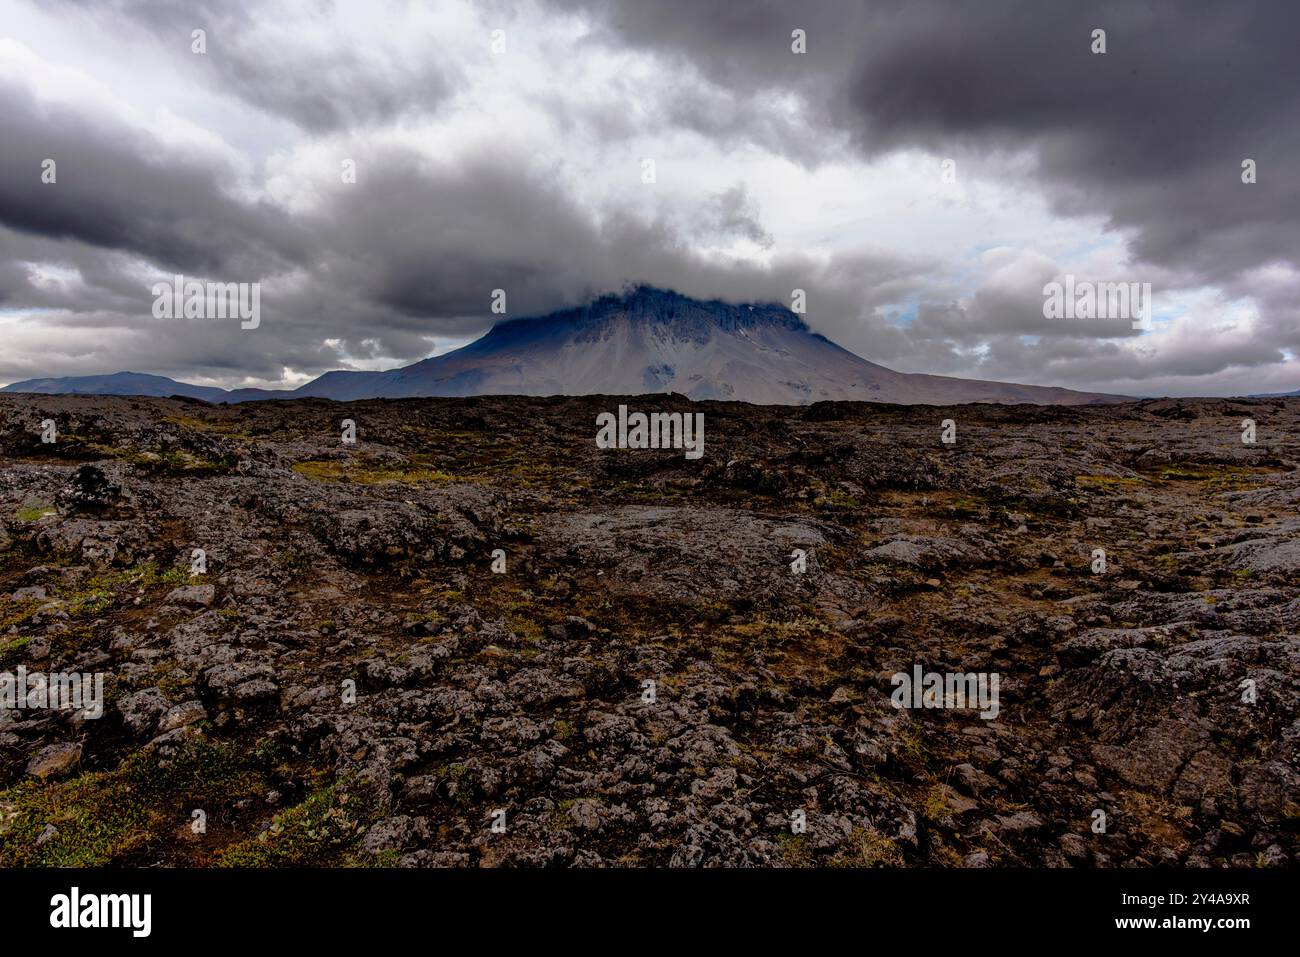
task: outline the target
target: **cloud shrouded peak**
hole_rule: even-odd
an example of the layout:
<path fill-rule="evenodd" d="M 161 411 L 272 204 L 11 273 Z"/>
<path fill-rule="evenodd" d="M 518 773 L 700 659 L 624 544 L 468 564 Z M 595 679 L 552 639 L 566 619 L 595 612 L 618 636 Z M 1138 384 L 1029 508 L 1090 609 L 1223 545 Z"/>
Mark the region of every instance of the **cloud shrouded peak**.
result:
<path fill-rule="evenodd" d="M 1017 3 L 636 3 L 575 0 L 517 3 L 0 3 L 0 329 L 0 380 L 139 369 L 212 385 L 292 386 L 326 370 L 398 367 L 466 341 L 492 325 L 494 291 L 505 291 L 509 317 L 542 313 L 642 282 L 708 300 L 789 302 L 794 288 L 807 290 L 811 327 L 870 359 L 904 369 L 1121 392 L 1203 394 L 1296 389 L 1300 330 L 1300 129 L 1294 121 L 1300 70 L 1292 49 L 1300 14 L 1289 2 Z M 1044 285 L 1069 277 L 1099 283 L 1151 283 L 1155 320 L 1146 331 L 1103 317 L 1063 321 L 1043 314 Z M 196 282 L 260 284 L 261 324 L 156 318 L 153 287 L 179 274 Z"/>

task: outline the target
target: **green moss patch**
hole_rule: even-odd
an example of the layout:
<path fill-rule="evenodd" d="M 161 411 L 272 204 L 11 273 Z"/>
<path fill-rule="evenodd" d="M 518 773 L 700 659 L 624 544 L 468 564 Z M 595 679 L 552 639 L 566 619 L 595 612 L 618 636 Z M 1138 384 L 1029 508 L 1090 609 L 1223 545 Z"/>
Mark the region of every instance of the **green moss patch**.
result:
<path fill-rule="evenodd" d="M 0 793 L 0 866 L 83 867 L 133 863 L 165 836 L 188 826 L 192 809 L 204 808 L 210 815 L 237 799 L 259 793 L 263 785 L 260 774 L 244 765 L 236 747 L 196 737 L 187 742 L 171 760 L 163 762 L 155 749 L 130 755 L 116 770 L 84 773 L 70 780 L 57 782 L 27 780 Z M 40 842 L 49 825 L 55 830 Z"/>

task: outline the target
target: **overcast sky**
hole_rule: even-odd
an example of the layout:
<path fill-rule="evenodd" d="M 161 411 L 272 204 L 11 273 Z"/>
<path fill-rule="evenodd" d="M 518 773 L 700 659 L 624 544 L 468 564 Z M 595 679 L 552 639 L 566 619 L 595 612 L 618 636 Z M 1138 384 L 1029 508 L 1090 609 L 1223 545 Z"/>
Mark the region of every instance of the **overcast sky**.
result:
<path fill-rule="evenodd" d="M 0 384 L 34 376 L 142 371 L 207 385 L 291 387 L 332 368 L 377 369 L 406 364 L 466 342 L 490 327 L 492 290 L 506 289 L 510 317 L 540 313 L 637 281 L 730 301 L 789 301 L 792 288 L 807 289 L 809 324 L 862 357 L 899 369 L 1145 395 L 1292 391 L 1300 386 L 1300 2 L 1270 2 L 958 2 L 665 0 L 506 2 L 221 3 L 0 0 Z M 1151 282 L 1156 302 L 1153 329 L 1136 332 L 1128 320 L 1045 319 L 1043 285 L 1071 273 L 1079 281 Z M 152 284 L 178 274 L 201 281 L 261 282 L 261 322 L 154 319 Z M 1242 183 L 1242 160 L 1256 161 L 1257 183 Z M 1106 53 L 1092 53 L 1095 28 L 1105 29 Z M 806 53 L 792 51 L 793 30 L 806 31 Z M 41 182 L 44 160 L 55 160 L 55 183 Z M 194 30 L 206 31 L 206 53 L 194 53 Z M 656 182 L 642 182 L 645 159 L 654 160 Z"/>

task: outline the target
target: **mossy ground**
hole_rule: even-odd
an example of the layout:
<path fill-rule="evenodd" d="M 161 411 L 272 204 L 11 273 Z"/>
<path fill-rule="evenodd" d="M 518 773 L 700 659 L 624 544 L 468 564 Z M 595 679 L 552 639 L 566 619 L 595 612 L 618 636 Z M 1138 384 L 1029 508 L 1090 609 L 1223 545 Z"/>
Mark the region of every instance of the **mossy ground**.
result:
<path fill-rule="evenodd" d="M 293 469 L 296 473 L 317 481 L 344 482 L 365 485 L 396 483 L 452 482 L 457 480 L 454 476 L 444 471 L 415 467 L 396 468 L 369 464 L 364 459 L 359 461 L 345 460 L 311 460 L 295 463 Z"/>
<path fill-rule="evenodd" d="M 0 866 L 81 867 L 154 862 L 155 855 L 162 855 L 175 864 L 202 860 L 208 852 L 208 843 L 196 835 L 193 841 L 176 842 L 174 833 L 190 830 L 193 809 L 201 809 L 209 816 L 208 835 L 220 841 L 222 819 L 229 814 L 234 802 L 264 794 L 274 768 L 257 748 L 246 750 L 232 742 L 214 742 L 198 734 L 187 741 L 173 758 L 164 761 L 157 750 L 146 749 L 127 756 L 114 770 L 87 771 L 70 780 L 50 782 L 28 779 L 0 793 Z M 49 825 L 58 832 L 39 840 Z"/>

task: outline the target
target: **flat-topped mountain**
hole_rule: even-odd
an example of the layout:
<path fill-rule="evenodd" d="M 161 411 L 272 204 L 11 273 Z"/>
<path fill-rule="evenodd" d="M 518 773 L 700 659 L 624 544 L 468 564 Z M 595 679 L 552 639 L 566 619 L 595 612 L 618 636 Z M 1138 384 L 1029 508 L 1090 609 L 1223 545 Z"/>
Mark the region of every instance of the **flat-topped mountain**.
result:
<path fill-rule="evenodd" d="M 1057 388 L 897 372 L 859 357 L 811 330 L 801 318 L 779 303 L 743 304 L 696 300 L 674 292 L 641 286 L 541 317 L 504 321 L 465 347 L 397 369 L 379 372 L 339 371 L 326 373 L 297 389 L 281 391 L 246 389 L 228 392 L 137 374 L 26 380 L 6 387 L 10 392 L 183 395 L 215 401 L 324 396 L 335 400 L 476 395 L 634 395 L 672 391 L 694 399 L 738 400 L 759 404 L 803 404 L 824 400 L 878 401 L 903 404 L 1004 403 L 1071 404 L 1122 401 L 1124 397 Z"/>

